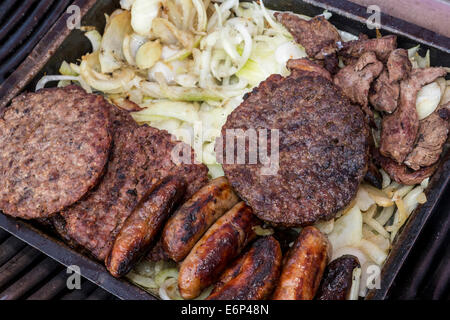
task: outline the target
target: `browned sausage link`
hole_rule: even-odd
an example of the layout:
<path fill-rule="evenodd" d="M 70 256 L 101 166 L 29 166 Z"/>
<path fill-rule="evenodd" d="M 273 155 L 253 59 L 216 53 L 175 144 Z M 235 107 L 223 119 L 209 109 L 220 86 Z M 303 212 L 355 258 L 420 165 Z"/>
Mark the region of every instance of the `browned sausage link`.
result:
<path fill-rule="evenodd" d="M 354 269 L 360 267 L 359 261 L 355 256 L 349 255 L 344 255 L 332 261 L 327 267 L 324 274 L 322 282 L 318 291 L 316 299 L 321 300 L 346 300 L 351 288 Z"/>
<path fill-rule="evenodd" d="M 276 239 L 271 236 L 258 239 L 245 254 L 240 257 L 231 267 L 224 272 L 215 287 L 208 300 L 263 300 L 269 297 L 276 285 L 280 274 L 282 255 L 280 245 Z"/>
<path fill-rule="evenodd" d="M 173 260 L 178 262 L 184 259 L 201 237 L 215 221 L 236 204 L 239 200 L 225 177 L 221 177 L 213 180 L 201 189 L 188 201 L 179 208 L 169 220 L 163 230 L 162 237 L 162 241 L 164 249 Z"/>
<path fill-rule="evenodd" d="M 252 229 L 261 222 L 253 215 L 252 209 L 243 202 L 236 204 L 236 205 L 224 215 L 216 221 L 197 243 L 186 258 L 181 264 L 178 281 L 180 292 L 183 298 L 188 299 L 192 299 L 198 296 L 202 290 L 214 283 L 229 263 L 239 255 L 244 247 L 257 236 Z"/>
<path fill-rule="evenodd" d="M 167 177 L 159 182 L 146 194 L 127 219 L 120 231 L 109 254 L 105 260 L 106 267 L 113 276 L 118 277 L 125 275 L 130 270 L 133 265 L 150 247 L 155 237 L 162 227 L 165 220 L 183 197 L 186 189 L 186 184 L 184 179 L 173 177 Z"/>
<path fill-rule="evenodd" d="M 312 300 L 320 284 L 324 270 L 327 264 L 330 247 L 328 240 L 316 227 L 305 227 L 302 231 L 289 252 L 284 266 L 283 267 L 279 283 L 273 296 L 274 300 Z"/>

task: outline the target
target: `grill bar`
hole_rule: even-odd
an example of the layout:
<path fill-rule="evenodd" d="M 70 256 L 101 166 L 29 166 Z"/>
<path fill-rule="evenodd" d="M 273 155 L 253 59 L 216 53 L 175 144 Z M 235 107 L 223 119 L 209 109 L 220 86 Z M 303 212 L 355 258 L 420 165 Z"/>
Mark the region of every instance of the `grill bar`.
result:
<path fill-rule="evenodd" d="M 22 4 L 14 12 L 9 18 L 5 24 L 0 27 L 0 41 L 4 40 L 9 32 L 15 27 L 22 22 L 23 22 L 25 15 L 26 17 L 27 12 L 32 6 L 32 5 L 38 1 L 34 0 L 26 0 L 22 2 Z M 3 57 L 0 53 L 0 59 L 4 58 Z"/>
<path fill-rule="evenodd" d="M 450 289 L 450 267 L 449 269 L 450 261 L 450 252 L 448 249 L 444 257 L 440 262 L 435 271 L 431 277 L 431 279 L 427 279 L 427 283 L 423 291 L 423 296 L 434 300 L 441 299 L 445 296 L 445 293 L 448 293 Z"/>
<path fill-rule="evenodd" d="M 0 289 L 9 283 L 23 271 L 27 268 L 35 261 L 43 255 L 40 252 L 33 248 L 28 246 L 23 249 L 16 255 L 10 260 L 0 267 Z"/>
<path fill-rule="evenodd" d="M 81 289 L 73 290 L 69 293 L 65 295 L 60 299 L 62 300 L 83 300 L 87 298 L 92 292 L 94 292 L 97 287 L 96 285 L 87 280 L 85 280 L 81 285 Z"/>
<path fill-rule="evenodd" d="M 11 235 L 6 231 L 0 228 L 0 244 L 7 238 Z"/>
<path fill-rule="evenodd" d="M 16 4 L 15 1 L 4 1 L 4 2 L 0 4 L 0 23 L 1 23 L 6 14 L 10 11 L 15 4 Z"/>
<path fill-rule="evenodd" d="M 0 300 L 12 300 L 16 299 L 39 300 L 61 299 L 66 300 L 77 300 L 81 299 L 96 300 L 109 300 L 115 298 L 111 294 L 84 278 L 81 278 L 81 289 L 68 290 L 67 283 L 68 275 L 64 266 L 32 247 L 15 237 L 5 230 L 0 227 L 0 259 L 5 262 L 0 265 Z"/>
<path fill-rule="evenodd" d="M 87 300 L 107 300 L 113 297 L 106 291 L 101 288 L 97 288 L 92 294 L 87 297 Z"/>
<path fill-rule="evenodd" d="M 27 300 L 48 300 L 54 298 L 61 293 L 67 289 L 66 280 L 67 282 L 67 274 L 65 270 L 62 270 L 48 282 L 43 286 L 27 298 Z"/>
<path fill-rule="evenodd" d="M 17 253 L 25 247 L 25 243 L 24 243 L 18 239 L 12 236 L 8 238 L 0 245 L 0 266 L 2 265 L 17 254 Z"/>
<path fill-rule="evenodd" d="M 50 258 L 46 258 L 21 278 L 13 284 L 0 294 L 0 300 L 12 300 L 19 299 L 32 289 L 47 277 L 54 271 L 60 267 L 59 263 L 58 263 Z"/>
<path fill-rule="evenodd" d="M 5 25 L 1 26 L 0 37 L 0 41 L 4 41 L 0 50 L 0 83 L 8 77 L 13 71 L 26 57 L 64 11 L 67 6 L 73 1 L 71 0 L 40 0 L 33 10 L 26 4 L 36 1 L 28 0 L 26 1 L 7 1 L 9 4 L 9 9 L 3 4 L 0 5 L 0 15 L 6 12 L 2 10 L 2 6 L 9 10 L 13 7 L 18 7 L 14 13 L 19 12 L 26 15 L 16 24 L 10 19 Z M 26 10 L 30 10 L 32 12 L 26 13 Z M 18 27 L 16 30 L 10 26 Z M 8 30 L 13 32 L 8 34 Z"/>

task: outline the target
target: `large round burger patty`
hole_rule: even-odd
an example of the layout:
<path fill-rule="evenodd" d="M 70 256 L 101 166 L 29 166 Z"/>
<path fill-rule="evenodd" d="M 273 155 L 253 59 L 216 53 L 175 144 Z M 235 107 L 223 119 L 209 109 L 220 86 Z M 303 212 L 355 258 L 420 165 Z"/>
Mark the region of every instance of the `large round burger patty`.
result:
<path fill-rule="evenodd" d="M 275 225 L 292 226 L 309 225 L 320 219 L 330 219 L 350 202 L 355 195 L 358 187 L 366 172 L 368 161 L 368 129 L 362 112 L 359 107 L 351 104 L 331 82 L 317 75 L 294 72 L 291 76 L 284 78 L 278 75 L 273 75 L 248 94 L 243 103 L 231 113 L 222 130 L 224 156 L 226 160 L 226 133 L 228 129 L 256 129 L 279 129 L 279 169 L 276 174 L 262 175 L 260 170 L 264 166 L 258 158 L 257 164 L 248 164 L 249 146 L 246 142 L 246 164 L 223 164 L 225 175 L 242 198 L 251 206 L 258 217 Z"/>
<path fill-rule="evenodd" d="M 94 186 L 101 175 L 107 162 L 112 140 L 110 131 L 111 123 L 108 111 L 109 104 L 99 95 L 88 94 L 81 88 L 74 86 L 63 88 L 56 88 L 40 90 L 36 93 L 26 93 L 16 98 L 0 119 L 0 209 L 7 214 L 27 219 L 47 217 L 61 210 L 79 200 Z"/>

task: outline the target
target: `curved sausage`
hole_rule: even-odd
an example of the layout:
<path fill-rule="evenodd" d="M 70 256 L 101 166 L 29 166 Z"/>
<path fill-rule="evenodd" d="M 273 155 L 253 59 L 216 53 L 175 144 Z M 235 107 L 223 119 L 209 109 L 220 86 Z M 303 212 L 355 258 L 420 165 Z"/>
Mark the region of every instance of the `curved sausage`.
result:
<path fill-rule="evenodd" d="M 321 300 L 346 300 L 352 286 L 353 270 L 356 268 L 360 267 L 359 260 L 355 256 L 349 255 L 344 255 L 332 261 L 326 268 L 316 299 Z"/>
<path fill-rule="evenodd" d="M 122 276 L 129 272 L 133 265 L 150 247 L 155 237 L 161 229 L 164 222 L 185 194 L 186 189 L 186 185 L 185 181 L 175 177 L 167 177 L 156 184 L 143 198 L 126 220 L 124 225 L 121 229 L 108 256 L 105 260 L 106 267 L 113 276 L 118 277 Z"/>
<path fill-rule="evenodd" d="M 234 206 L 239 200 L 225 177 L 221 177 L 213 180 L 193 195 L 193 197 L 180 207 L 171 217 L 164 228 L 162 234 L 162 242 L 164 249 L 172 260 L 178 262 L 184 259 L 195 245 L 195 244 L 214 222 L 226 212 Z"/>
<path fill-rule="evenodd" d="M 312 300 L 314 297 L 320 284 L 321 279 L 329 258 L 330 245 L 326 237 L 316 228 L 311 226 L 303 229 L 296 241 L 289 252 L 282 270 L 280 280 L 273 296 L 273 300 Z"/>
<path fill-rule="evenodd" d="M 201 291 L 211 285 L 220 275 L 231 261 L 238 256 L 246 245 L 257 236 L 252 228 L 260 224 L 259 220 L 253 214 L 252 209 L 243 202 L 240 202 L 219 219 L 215 223 L 203 236 L 197 243 L 183 262 L 182 262 L 179 273 L 178 284 L 182 297 L 186 299 L 193 299 L 199 295 Z"/>
<path fill-rule="evenodd" d="M 277 283 L 281 268 L 282 255 L 280 245 L 274 237 L 270 236 L 258 239 L 254 242 L 249 250 L 232 264 L 222 275 L 211 294 L 206 300 L 263 300 L 269 297 Z"/>

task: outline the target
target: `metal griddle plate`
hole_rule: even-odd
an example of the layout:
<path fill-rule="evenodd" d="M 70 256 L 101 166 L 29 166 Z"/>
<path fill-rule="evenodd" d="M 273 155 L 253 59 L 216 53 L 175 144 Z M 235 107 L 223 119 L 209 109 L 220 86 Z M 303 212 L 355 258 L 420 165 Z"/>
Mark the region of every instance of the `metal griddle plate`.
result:
<path fill-rule="evenodd" d="M 91 48 L 89 42 L 79 30 L 70 31 L 65 23 L 71 14 L 67 13 L 60 18 L 28 57 L 10 77 L 0 87 L 0 113 L 10 102 L 12 98 L 24 90 L 33 90 L 36 83 L 43 74 L 57 74 L 60 65 L 63 60 L 74 62 Z M 82 275 L 118 297 L 124 299 L 155 299 L 151 295 L 126 281 L 113 278 L 102 265 L 71 249 L 63 243 L 27 222 L 0 214 L 0 226 L 49 256 L 67 266 L 76 264 L 80 267 Z M 424 225 L 435 208 L 449 183 L 450 163 L 447 151 L 445 156 L 438 170 L 432 179 L 426 192 L 428 201 L 413 213 L 397 239 L 381 274 L 381 289 L 369 292 L 367 299 L 384 299 Z M 268 0 L 264 3 L 270 9 L 292 11 L 310 15 L 318 15 L 325 9 L 334 13 L 330 20 L 337 28 L 354 34 L 365 33 L 375 38 L 375 31 L 367 29 L 364 21 L 369 15 L 363 7 L 343 0 Z M 450 66 L 450 39 L 401 20 L 382 14 L 381 24 L 383 34 L 397 34 L 400 47 L 409 48 L 421 43 L 421 55 L 430 48 L 431 60 L 435 65 Z M 73 3 L 79 7 L 83 17 L 81 25 L 94 25 L 101 31 L 104 26 L 104 13 L 110 13 L 119 6 L 119 0 L 100 1 L 90 0 L 77 0 Z"/>

